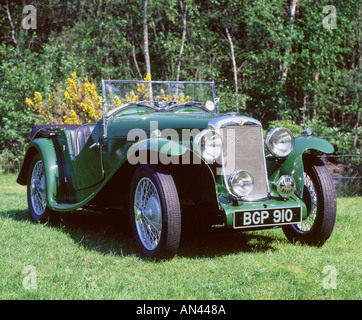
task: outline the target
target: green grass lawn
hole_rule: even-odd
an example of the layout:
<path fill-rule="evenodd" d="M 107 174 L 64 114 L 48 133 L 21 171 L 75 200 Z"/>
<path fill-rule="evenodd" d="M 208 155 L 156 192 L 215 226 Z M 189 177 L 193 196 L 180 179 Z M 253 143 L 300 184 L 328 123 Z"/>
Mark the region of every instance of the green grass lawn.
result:
<path fill-rule="evenodd" d="M 61 214 L 61 224 L 33 224 L 28 217 L 25 187 L 16 185 L 16 175 L 0 175 L 0 299 L 210 299 L 362 299 L 359 285 L 361 272 L 361 218 L 362 198 L 339 198 L 337 221 L 333 235 L 322 248 L 289 243 L 280 229 L 243 233 L 237 232 L 227 233 L 216 230 L 209 232 L 183 232 L 179 253 L 173 260 L 157 262 L 140 258 L 131 235 L 127 218 L 114 215 L 79 212 Z M 331 270 L 337 271 L 335 276 Z M 36 284 L 35 288 L 28 284 Z"/>

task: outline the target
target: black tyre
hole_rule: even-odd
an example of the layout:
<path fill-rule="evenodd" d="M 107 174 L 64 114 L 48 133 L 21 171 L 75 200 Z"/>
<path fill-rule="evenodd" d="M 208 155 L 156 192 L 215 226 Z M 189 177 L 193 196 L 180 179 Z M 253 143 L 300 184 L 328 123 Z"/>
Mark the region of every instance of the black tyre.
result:
<path fill-rule="evenodd" d="M 297 241 L 311 245 L 320 246 L 324 244 L 332 234 L 336 218 L 336 194 L 332 179 L 327 167 L 319 158 L 311 155 L 307 155 L 303 158 L 304 166 L 304 184 L 303 199 L 307 206 L 308 215 L 301 223 L 292 225 L 284 226 L 283 230 L 287 238 L 292 242 Z"/>
<path fill-rule="evenodd" d="M 27 183 L 27 198 L 30 216 L 31 220 L 35 222 L 39 222 L 43 223 L 47 221 L 50 215 L 51 211 L 48 207 L 46 199 L 46 184 L 44 164 L 42 159 L 40 155 L 36 154 L 33 158 L 29 168 Z"/>
<path fill-rule="evenodd" d="M 175 183 L 171 175 L 165 169 L 155 166 L 142 165 L 136 169 L 132 179 L 130 194 L 130 218 L 134 236 L 138 246 L 144 256 L 155 258 L 172 258 L 178 250 L 181 232 L 181 214 L 180 203 Z"/>

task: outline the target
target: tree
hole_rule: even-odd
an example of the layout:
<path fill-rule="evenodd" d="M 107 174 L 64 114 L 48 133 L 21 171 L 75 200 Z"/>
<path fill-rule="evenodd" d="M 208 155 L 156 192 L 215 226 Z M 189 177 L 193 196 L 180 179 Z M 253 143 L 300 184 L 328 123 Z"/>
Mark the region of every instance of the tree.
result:
<path fill-rule="evenodd" d="M 290 23 L 291 35 L 293 32 L 295 23 L 296 11 L 298 3 L 299 0 L 291 0 L 290 3 Z M 281 70 L 282 71 L 281 80 L 285 82 L 287 79 L 288 68 L 288 64 L 287 61 L 284 60 L 282 63 Z M 290 42 L 288 46 L 286 49 L 285 55 L 288 56 L 292 49 L 291 44 Z"/>
<path fill-rule="evenodd" d="M 188 8 L 186 3 L 184 6 L 182 0 L 180 0 L 181 16 L 182 14 L 183 29 L 181 43 L 180 50 L 177 62 L 177 68 L 176 77 L 176 81 L 179 81 L 181 65 L 182 56 L 184 48 L 186 36 L 187 26 L 187 14 Z"/>
<path fill-rule="evenodd" d="M 225 30 L 228 42 L 229 42 L 230 48 L 230 53 L 233 67 L 234 77 L 234 84 L 236 99 L 236 112 L 239 113 L 239 102 L 238 83 L 238 75 L 236 61 L 234 50 L 234 46 L 232 38 L 229 29 L 229 22 L 227 9 L 225 7 L 224 11 L 225 17 Z"/>
<path fill-rule="evenodd" d="M 13 23 L 10 11 L 9 2 L 9 0 L 6 0 L 6 6 L 8 19 L 11 27 L 11 36 L 14 44 L 17 49 L 18 47 L 17 40 L 15 36 L 15 27 Z"/>
<path fill-rule="evenodd" d="M 149 47 L 148 28 L 148 21 L 147 17 L 148 11 L 148 0 L 144 0 L 143 3 L 143 35 L 144 53 L 146 70 L 146 74 L 152 74 L 151 72 L 151 68 L 149 51 Z"/>

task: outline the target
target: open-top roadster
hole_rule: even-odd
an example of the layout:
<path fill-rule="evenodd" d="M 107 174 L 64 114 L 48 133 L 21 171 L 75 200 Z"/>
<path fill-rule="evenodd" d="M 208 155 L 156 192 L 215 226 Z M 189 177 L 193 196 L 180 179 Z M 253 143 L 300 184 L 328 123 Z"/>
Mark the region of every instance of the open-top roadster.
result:
<path fill-rule="evenodd" d="M 247 230 L 282 227 L 287 238 L 292 241 L 298 240 L 313 245 L 321 245 L 331 236 L 336 216 L 336 197 L 332 180 L 327 168 L 315 153 L 333 153 L 333 147 L 326 141 L 311 136 L 307 129 L 296 140 L 288 129 L 277 128 L 268 133 L 264 142 L 262 124 L 251 117 L 220 113 L 213 82 L 103 81 L 103 117 L 98 123 L 79 125 L 51 125 L 35 126 L 32 131 L 30 143 L 17 182 L 26 186 L 30 216 L 33 221 L 45 221 L 51 213 L 71 211 L 81 208 L 103 209 L 117 207 L 122 204 L 128 204 L 130 219 L 136 241 L 143 255 L 159 258 L 170 258 L 177 252 L 181 234 L 181 221 L 191 206 L 195 209 L 191 211 L 204 225 Z"/>

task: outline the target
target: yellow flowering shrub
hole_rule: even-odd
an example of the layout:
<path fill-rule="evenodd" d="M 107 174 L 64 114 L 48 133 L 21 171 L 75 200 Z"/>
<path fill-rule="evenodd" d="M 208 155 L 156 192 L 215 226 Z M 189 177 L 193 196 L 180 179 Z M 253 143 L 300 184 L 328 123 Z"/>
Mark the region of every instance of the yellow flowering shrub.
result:
<path fill-rule="evenodd" d="M 31 107 L 34 112 L 38 114 L 39 117 L 43 119 L 45 123 L 47 123 L 51 120 L 51 116 L 50 111 L 46 110 L 51 108 L 51 106 L 47 106 L 44 102 L 43 104 L 43 99 L 41 93 L 35 91 L 33 100 L 28 98 L 26 98 L 26 104 L 30 107 Z"/>
<path fill-rule="evenodd" d="M 116 107 L 118 107 L 124 104 L 120 98 L 116 95 L 114 99 L 114 103 Z"/>
<path fill-rule="evenodd" d="M 126 101 L 127 103 L 143 101 L 148 101 L 152 100 L 151 95 L 151 84 L 145 83 L 137 83 L 137 87 L 136 92 L 133 90 L 129 93 L 125 95 Z M 169 101 L 175 101 L 178 103 L 188 101 L 190 101 L 190 97 L 188 96 L 185 97 L 184 93 L 182 92 L 178 95 L 166 95 L 163 89 L 160 90 L 160 95 L 158 95 L 153 99 L 156 101 L 164 100 Z M 151 75 L 148 73 L 144 79 L 146 81 L 151 81 Z M 116 106 L 118 106 L 117 102 L 120 102 L 120 98 L 116 97 L 115 102 Z M 118 105 L 122 105 L 121 103 Z M 116 100 L 119 99 L 119 101 Z"/>
<path fill-rule="evenodd" d="M 34 97 L 25 99 L 26 104 L 44 124 L 75 124 L 96 123 L 102 116 L 102 105 L 100 101 L 101 97 L 97 95 L 95 84 L 90 82 L 86 77 L 83 83 L 77 80 L 76 72 L 73 72 L 67 80 L 67 87 L 62 95 L 62 83 L 59 83 L 56 90 L 52 93 L 47 95 L 45 101 L 40 92 L 34 92 Z M 120 98 L 115 95 L 114 102 L 117 108 L 125 103 L 154 100 L 157 101 L 162 100 L 179 102 L 190 101 L 189 95 L 185 97 L 183 91 L 177 95 L 166 95 L 162 88 L 158 95 L 152 97 L 152 88 L 150 83 L 137 83 L 137 89 L 125 94 L 125 97 Z M 148 73 L 144 79 L 144 81 L 151 81 L 151 77 Z"/>
<path fill-rule="evenodd" d="M 26 98 L 25 102 L 44 123 L 49 124 L 73 124 L 96 123 L 102 116 L 102 105 L 100 101 L 101 97 L 97 95 L 95 84 L 90 82 L 86 77 L 83 83 L 78 81 L 77 78 L 76 72 L 73 72 L 67 80 L 67 86 L 64 93 L 64 98 L 61 97 L 61 83 L 57 86 L 57 90 L 52 94 L 48 94 L 47 98 L 47 102 L 44 102 L 42 96 L 39 92 L 35 92 L 33 99 Z"/>
<path fill-rule="evenodd" d="M 184 102 L 186 101 L 190 101 L 190 97 L 188 96 L 185 97 L 185 94 L 182 92 L 178 95 L 177 96 L 173 95 L 166 95 L 163 89 L 160 90 L 160 95 L 158 96 L 156 96 L 156 101 L 164 100 L 167 101 L 175 101 L 178 103 Z"/>
<path fill-rule="evenodd" d="M 130 93 L 126 94 L 128 93 L 125 94 L 126 103 L 129 103 L 142 101 L 146 101 L 150 100 L 151 94 L 150 96 L 150 91 L 151 85 L 149 84 L 137 83 L 137 86 L 136 93 L 133 89 Z M 149 74 L 148 73 L 144 79 L 146 81 L 151 81 L 151 75 Z"/>

